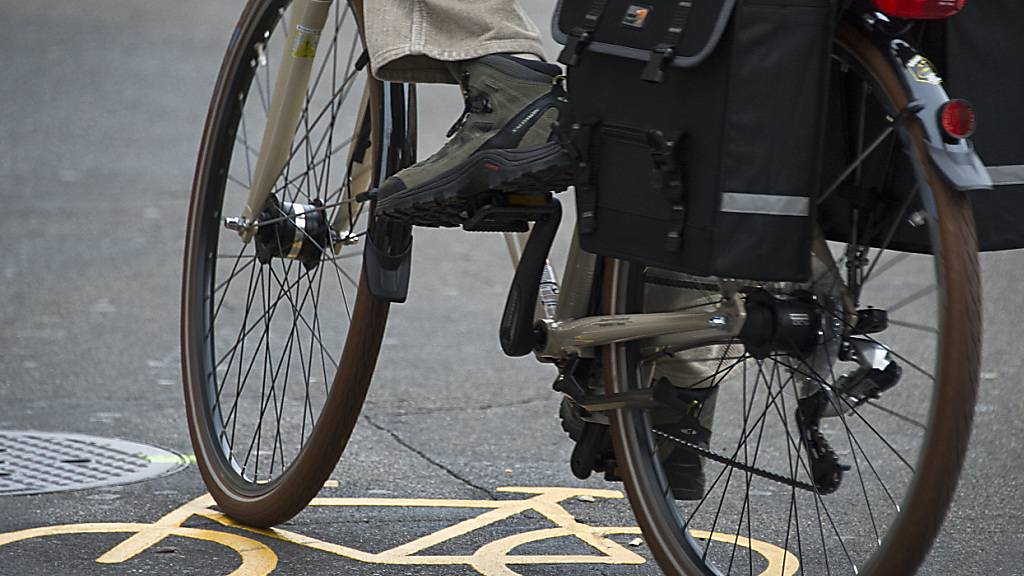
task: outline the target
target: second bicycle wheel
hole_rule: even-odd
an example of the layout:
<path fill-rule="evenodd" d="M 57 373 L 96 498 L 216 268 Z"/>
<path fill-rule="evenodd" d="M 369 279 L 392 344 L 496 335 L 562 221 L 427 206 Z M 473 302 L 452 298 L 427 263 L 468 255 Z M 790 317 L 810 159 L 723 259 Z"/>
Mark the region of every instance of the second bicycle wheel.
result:
<path fill-rule="evenodd" d="M 916 572 L 936 537 L 954 493 L 970 435 L 980 360 L 980 291 L 973 217 L 965 194 L 952 190 L 928 163 L 919 125 L 911 124 L 904 140 L 888 127 L 908 103 L 907 94 L 880 51 L 847 26 L 835 46 L 833 75 L 840 113 L 831 115 L 829 136 L 843 140 L 833 153 L 844 160 L 827 171 L 826 184 L 865 157 L 830 203 L 823 204 L 817 220 L 826 234 L 844 242 L 815 242 L 813 279 L 805 283 L 759 283 L 688 278 L 613 260 L 605 270 L 608 313 L 644 312 L 652 290 L 705 287 L 708 306 L 722 300 L 726 286 L 737 289 L 750 308 L 766 301 L 793 311 L 793 333 L 809 336 L 801 342 L 779 342 L 769 350 L 746 338 L 690 350 L 668 350 L 641 343 L 609 346 L 605 356 L 605 375 L 612 393 L 640 390 L 657 385 L 651 375 L 665 359 L 680 353 L 706 375 L 698 387 L 716 389 L 710 442 L 695 427 L 672 433 L 663 410 L 632 409 L 613 414 L 611 429 L 619 466 L 635 515 L 660 566 L 669 575 L 767 574 L 904 576 Z M 703 459 L 704 486 L 689 500 L 675 500 L 666 461 L 678 449 Z M 865 155 L 866 144 L 888 133 L 883 145 Z M 896 251 L 923 244 L 915 253 Z"/>
<path fill-rule="evenodd" d="M 264 208 L 255 237 L 246 243 L 235 230 L 225 228 L 225 218 L 241 216 L 249 192 L 281 60 L 289 50 L 288 32 L 297 20 L 288 0 L 250 0 L 241 16 L 218 79 L 200 151 L 187 230 L 182 303 L 182 357 L 187 415 L 198 464 L 209 490 L 225 513 L 252 526 L 271 526 L 291 518 L 315 496 L 335 466 L 357 420 L 374 369 L 388 313 L 388 303 L 371 295 L 362 276 L 363 246 L 374 226 L 371 208 L 353 199 L 409 160 L 392 151 L 411 131 L 406 105 L 411 96 L 404 86 L 379 83 L 369 77 L 355 2 L 335 1 L 321 34 L 299 125 L 290 146 L 290 156 Z"/>

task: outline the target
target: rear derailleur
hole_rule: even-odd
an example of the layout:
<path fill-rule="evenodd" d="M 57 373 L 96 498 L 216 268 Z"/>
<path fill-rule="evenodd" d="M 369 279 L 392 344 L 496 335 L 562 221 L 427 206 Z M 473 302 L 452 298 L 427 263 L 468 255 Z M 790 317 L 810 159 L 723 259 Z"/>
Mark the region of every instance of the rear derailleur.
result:
<path fill-rule="evenodd" d="M 825 390 L 819 390 L 817 393 L 799 400 L 796 417 L 802 445 L 808 456 L 809 472 L 817 492 L 822 495 L 832 494 L 840 487 L 845 472 L 850 470 L 849 466 L 841 463 L 838 456 L 820 430 L 820 421 L 829 405 L 829 399 Z"/>
<path fill-rule="evenodd" d="M 851 336 L 843 336 L 838 352 L 838 360 L 856 362 L 859 366 L 854 371 L 839 378 L 832 387 L 818 386 L 815 392 L 799 400 L 796 417 L 802 444 L 808 455 L 810 474 L 818 492 L 823 495 L 835 492 L 840 486 L 844 473 L 850 470 L 850 466 L 842 464 L 820 429 L 821 419 L 827 417 L 837 417 L 842 418 L 867 402 L 879 399 L 882 393 L 897 385 L 902 375 L 902 368 L 893 360 L 885 347 L 873 340 L 853 335 L 866 335 L 884 330 L 887 324 L 884 311 L 873 310 L 859 311 L 859 321 Z"/>

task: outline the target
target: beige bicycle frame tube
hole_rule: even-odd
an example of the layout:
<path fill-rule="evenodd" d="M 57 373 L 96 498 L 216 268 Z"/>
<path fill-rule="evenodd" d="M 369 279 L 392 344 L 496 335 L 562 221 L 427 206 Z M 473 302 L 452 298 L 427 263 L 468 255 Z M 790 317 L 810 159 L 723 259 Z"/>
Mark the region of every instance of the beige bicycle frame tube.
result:
<path fill-rule="evenodd" d="M 272 191 L 273 186 L 284 169 L 291 155 L 291 144 L 303 110 L 317 44 L 333 0 L 294 0 L 293 5 L 294 21 L 284 48 L 279 71 L 272 94 L 267 124 L 254 171 L 249 197 L 242 215 L 243 228 L 239 232 L 245 242 L 250 241 L 256 230 L 256 221 Z"/>
<path fill-rule="evenodd" d="M 559 294 L 558 306 L 555 320 L 560 322 L 572 319 L 582 318 L 590 314 L 591 296 L 596 274 L 597 262 L 597 255 L 581 250 L 578 232 L 578 227 L 574 227 L 569 253 L 563 274 L 563 284 Z"/>
<path fill-rule="evenodd" d="M 728 341 L 740 334 L 746 319 L 746 311 L 742 297 L 733 290 L 722 303 L 710 312 L 679 311 L 675 312 L 598 316 L 562 321 L 542 320 L 541 324 L 545 338 L 542 348 L 536 354 L 542 358 L 562 358 L 574 355 L 587 355 L 592 349 L 614 343 L 633 341 L 644 341 L 650 349 L 682 347 L 691 347 Z"/>
<path fill-rule="evenodd" d="M 713 310 L 702 312 L 687 311 L 603 316 L 588 316 L 592 289 L 595 278 L 597 257 L 581 250 L 575 228 L 563 275 L 564 281 L 559 292 L 558 308 L 555 318 L 545 318 L 538 312 L 538 324 L 544 334 L 544 345 L 536 352 L 539 358 L 546 361 L 573 356 L 591 357 L 595 348 L 615 343 L 644 340 L 650 349 L 697 346 L 727 341 L 738 336 L 747 317 L 743 299 L 732 286 L 724 290 L 725 300 Z M 506 234 L 506 240 L 513 263 L 517 265 L 527 235 Z"/>

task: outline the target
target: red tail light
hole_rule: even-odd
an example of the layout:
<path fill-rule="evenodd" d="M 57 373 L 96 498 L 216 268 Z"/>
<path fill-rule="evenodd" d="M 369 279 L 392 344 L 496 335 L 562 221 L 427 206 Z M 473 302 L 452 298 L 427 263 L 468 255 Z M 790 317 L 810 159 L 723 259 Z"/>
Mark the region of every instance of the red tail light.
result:
<path fill-rule="evenodd" d="M 976 121 L 975 113 L 972 106 L 968 101 L 961 99 L 953 99 L 942 106 L 940 110 L 940 120 L 942 128 L 947 135 L 955 139 L 961 139 L 970 137 L 974 133 Z"/>
<path fill-rule="evenodd" d="M 875 4 L 880 11 L 891 17 L 909 19 L 941 19 L 951 17 L 963 9 L 967 0 L 874 0 Z"/>

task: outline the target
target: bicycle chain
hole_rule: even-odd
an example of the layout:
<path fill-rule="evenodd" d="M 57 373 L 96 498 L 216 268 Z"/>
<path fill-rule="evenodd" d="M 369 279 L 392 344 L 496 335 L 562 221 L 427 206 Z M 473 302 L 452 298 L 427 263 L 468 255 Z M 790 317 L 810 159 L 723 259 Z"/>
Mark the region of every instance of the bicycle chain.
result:
<path fill-rule="evenodd" d="M 706 458 L 731 467 L 777 482 L 793 487 L 812 492 L 817 492 L 817 488 L 811 484 L 784 477 L 776 473 L 743 463 L 690 442 L 655 429 L 654 433 L 667 439 L 671 440 L 696 453 Z"/>

